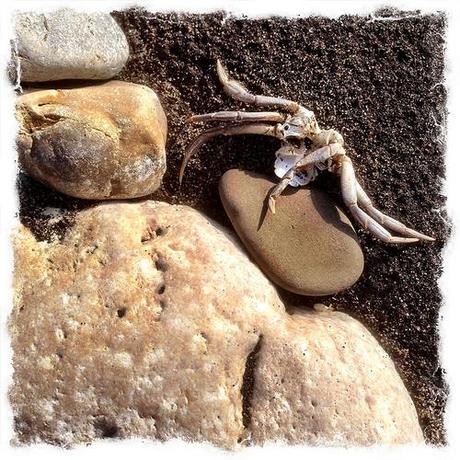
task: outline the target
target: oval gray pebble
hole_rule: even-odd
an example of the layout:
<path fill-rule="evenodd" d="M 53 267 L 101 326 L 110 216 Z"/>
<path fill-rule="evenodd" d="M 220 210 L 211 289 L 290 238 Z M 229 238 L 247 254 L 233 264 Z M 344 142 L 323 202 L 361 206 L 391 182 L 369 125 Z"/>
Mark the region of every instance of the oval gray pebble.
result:
<path fill-rule="evenodd" d="M 18 67 L 18 75 L 22 81 L 31 82 L 70 79 L 109 79 L 119 73 L 129 57 L 129 47 L 124 33 L 109 13 L 81 13 L 66 7 L 53 12 L 43 14 L 30 12 L 18 13 L 15 18 L 15 60 Z"/>

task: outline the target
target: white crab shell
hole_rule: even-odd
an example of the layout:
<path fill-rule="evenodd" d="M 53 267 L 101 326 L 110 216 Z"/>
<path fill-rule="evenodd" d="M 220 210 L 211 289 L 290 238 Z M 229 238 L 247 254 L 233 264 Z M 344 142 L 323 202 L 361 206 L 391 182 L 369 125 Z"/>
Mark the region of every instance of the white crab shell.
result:
<path fill-rule="evenodd" d="M 293 155 L 279 155 L 276 159 L 274 166 L 274 171 L 277 177 L 282 178 L 288 170 L 292 168 L 299 158 Z M 295 174 L 293 178 L 289 183 L 289 185 L 295 187 L 302 186 L 308 184 L 312 179 L 306 174 L 300 172 Z"/>
<path fill-rule="evenodd" d="M 274 172 L 277 177 L 281 178 L 285 175 L 287 171 L 291 169 L 299 159 L 303 158 L 305 152 L 296 153 L 295 149 L 287 145 L 280 148 L 276 153 L 276 160 L 274 164 Z M 316 163 L 310 167 L 306 172 L 297 172 L 289 183 L 290 186 L 297 187 L 306 185 L 312 181 L 317 177 L 319 171 L 326 170 L 331 170 L 333 161 L 329 160 L 325 163 Z"/>
<path fill-rule="evenodd" d="M 297 149 L 289 145 L 283 145 L 276 153 L 276 160 L 274 166 L 274 171 L 277 177 L 282 178 L 286 173 L 289 170 L 294 166 L 296 162 L 304 156 L 304 149 Z M 316 168 L 312 166 L 307 172 L 297 172 L 289 183 L 290 186 L 297 187 L 306 185 L 313 180 L 317 176 Z"/>

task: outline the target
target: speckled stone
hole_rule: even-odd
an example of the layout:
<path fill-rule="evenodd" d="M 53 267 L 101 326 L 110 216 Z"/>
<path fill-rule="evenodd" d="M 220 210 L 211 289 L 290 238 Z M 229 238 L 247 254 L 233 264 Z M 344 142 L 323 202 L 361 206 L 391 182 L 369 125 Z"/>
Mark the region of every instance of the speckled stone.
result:
<path fill-rule="evenodd" d="M 349 220 L 340 208 L 332 202 L 328 195 L 313 188 L 288 188 L 276 203 L 276 214 L 271 214 L 267 207 L 267 195 L 276 182 L 258 174 L 234 169 L 226 172 L 221 179 L 219 189 L 224 207 L 235 229 L 248 250 L 266 274 L 272 281 L 288 291 L 309 296 L 319 296 L 333 294 L 348 288 L 358 280 L 363 270 L 364 260 L 355 232 Z"/>
<path fill-rule="evenodd" d="M 17 14 L 15 18 L 15 27 L 16 37 L 14 51 L 14 59 L 19 68 L 18 75 L 22 81 L 31 82 L 70 79 L 109 79 L 121 71 L 129 56 L 129 47 L 124 33 L 110 14 L 97 12 L 89 14 L 76 11 L 69 8 L 63 8 L 53 12 L 42 13 L 26 12 Z"/>
<path fill-rule="evenodd" d="M 83 199 L 117 199 L 132 198 L 151 194 L 159 187 L 166 169 L 166 157 L 165 146 L 167 134 L 167 120 L 156 92 L 145 86 L 119 81 L 111 81 L 106 83 L 69 89 L 32 91 L 19 97 L 16 104 L 16 116 L 20 125 L 17 141 L 20 164 L 24 170 L 37 180 L 62 193 Z"/>
<path fill-rule="evenodd" d="M 80 212 L 63 240 L 40 241 L 23 225 L 15 235 L 14 307 L 8 323 L 13 351 L 14 376 L 9 394 L 15 422 L 15 443 L 47 442 L 68 447 L 102 438 L 143 438 L 164 440 L 176 437 L 233 449 L 241 445 L 278 441 L 338 446 L 424 442 L 413 403 L 389 356 L 359 322 L 339 312 L 315 312 L 304 309 L 287 313 L 275 288 L 247 255 L 233 234 L 191 208 L 152 201 L 104 203 Z"/>

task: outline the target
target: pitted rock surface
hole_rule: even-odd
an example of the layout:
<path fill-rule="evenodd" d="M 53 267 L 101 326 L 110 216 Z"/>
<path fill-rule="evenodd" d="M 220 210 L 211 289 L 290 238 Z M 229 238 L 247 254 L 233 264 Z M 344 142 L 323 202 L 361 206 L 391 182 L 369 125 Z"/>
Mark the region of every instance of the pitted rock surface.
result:
<path fill-rule="evenodd" d="M 21 81 L 28 82 L 36 82 L 69 79 L 108 79 L 113 77 L 121 71 L 129 56 L 129 45 L 123 32 L 111 15 L 97 12 L 92 14 L 78 12 L 69 8 L 63 8 L 53 12 L 41 13 L 28 12 L 18 13 L 15 18 L 15 43 L 13 59 L 18 67 L 17 74 Z"/>
<path fill-rule="evenodd" d="M 235 229 L 250 253 L 271 280 L 288 291 L 309 296 L 319 296 L 337 293 L 353 285 L 359 278 L 363 270 L 364 260 L 355 232 L 349 220 L 341 209 L 324 193 L 312 188 L 288 188 L 276 201 L 276 214 L 271 214 L 267 207 L 268 193 L 277 184 L 273 180 L 255 173 L 235 169 L 227 171 L 222 177 L 219 186 L 220 195 L 225 209 Z"/>
<path fill-rule="evenodd" d="M 117 199 L 132 198 L 151 194 L 159 187 L 166 169 L 165 145 L 167 134 L 167 122 L 162 106 L 155 92 L 146 86 L 112 80 L 108 83 L 71 89 L 33 91 L 19 97 L 16 106 L 16 115 L 20 125 L 17 143 L 21 165 L 29 175 L 58 191 L 74 197 L 89 199 Z"/>
<path fill-rule="evenodd" d="M 107 203 L 82 211 L 63 240 L 38 242 L 26 227 L 20 227 L 15 239 L 15 306 L 9 321 L 14 353 L 14 377 L 10 395 L 16 423 L 16 440 L 20 443 L 40 441 L 69 446 L 103 437 L 185 438 L 234 449 L 239 443 L 285 440 L 296 443 L 353 444 L 423 442 L 423 438 L 413 404 L 391 360 L 361 324 L 340 313 L 300 313 L 288 316 L 276 290 L 256 265 L 252 263 L 233 236 L 192 208 L 149 201 L 141 203 Z"/>
<path fill-rule="evenodd" d="M 249 427 L 253 442 L 257 444 L 272 440 L 282 440 L 289 443 L 305 443 L 310 445 L 345 446 L 382 444 L 423 443 L 423 434 L 416 420 L 412 402 L 407 392 L 400 392 L 401 384 L 399 378 L 395 379 L 394 365 L 372 335 L 360 323 L 344 313 L 331 311 L 319 312 L 298 309 L 275 329 L 267 330 L 258 354 L 254 380 L 254 388 L 251 423 Z"/>

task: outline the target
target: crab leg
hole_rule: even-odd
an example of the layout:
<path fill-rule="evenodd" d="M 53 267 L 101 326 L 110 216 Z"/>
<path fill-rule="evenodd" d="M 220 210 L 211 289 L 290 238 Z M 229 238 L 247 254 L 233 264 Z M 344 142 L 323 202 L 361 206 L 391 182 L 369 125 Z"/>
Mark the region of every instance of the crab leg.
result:
<path fill-rule="evenodd" d="M 191 116 L 188 121 L 193 123 L 198 122 L 219 121 L 242 122 L 254 122 L 258 121 L 271 122 L 284 122 L 287 116 L 277 112 L 255 112 L 233 111 L 221 111 L 219 112 L 209 113 Z"/>
<path fill-rule="evenodd" d="M 395 219 L 388 216 L 374 207 L 370 199 L 363 189 L 360 184 L 356 181 L 357 200 L 364 210 L 373 218 L 383 226 L 402 235 L 428 241 L 435 241 L 435 239 L 425 235 L 407 227 L 403 224 Z"/>
<path fill-rule="evenodd" d="M 321 163 L 333 158 L 338 155 L 343 156 L 345 151 L 342 146 L 338 143 L 333 143 L 312 151 L 314 152 L 309 153 L 298 161 L 295 166 L 298 169 L 303 169 L 308 166 L 317 163 Z"/>
<path fill-rule="evenodd" d="M 280 107 L 289 112 L 294 113 L 298 111 L 301 105 L 293 101 L 282 98 L 258 95 L 254 95 L 247 90 L 242 84 L 237 81 L 230 78 L 226 70 L 219 60 L 217 60 L 217 73 L 220 81 L 223 86 L 226 93 L 233 98 L 240 101 L 258 106 L 275 106 Z"/>
<path fill-rule="evenodd" d="M 375 220 L 358 207 L 357 200 L 358 200 L 355 173 L 350 159 L 345 154 L 342 158 L 340 174 L 341 174 L 341 186 L 343 199 L 346 205 L 359 224 L 385 243 L 409 243 L 418 241 L 418 238 L 413 238 L 397 237 L 393 236 Z"/>
<path fill-rule="evenodd" d="M 275 215 L 275 200 L 282 193 L 293 178 L 297 169 L 307 169 L 316 163 L 320 163 L 328 160 L 337 155 L 343 155 L 343 149 L 339 144 L 335 143 L 320 148 L 312 152 L 307 153 L 298 160 L 292 168 L 288 170 L 281 180 L 270 192 L 268 204 L 270 211 Z"/>
<path fill-rule="evenodd" d="M 289 170 L 285 174 L 280 181 L 270 192 L 268 200 L 268 206 L 272 214 L 276 214 L 276 198 L 280 196 L 283 191 L 285 190 L 289 183 L 293 179 L 296 169 L 296 165 Z"/>
<path fill-rule="evenodd" d="M 182 182 L 184 172 L 188 162 L 195 152 L 206 142 L 213 137 L 220 135 L 228 136 L 233 135 L 253 134 L 260 135 L 265 135 L 280 138 L 278 134 L 279 128 L 276 124 L 272 125 L 264 123 L 257 124 L 252 124 L 223 127 L 224 126 L 212 128 L 205 131 L 195 139 L 185 152 L 181 166 L 179 176 L 179 182 Z"/>

